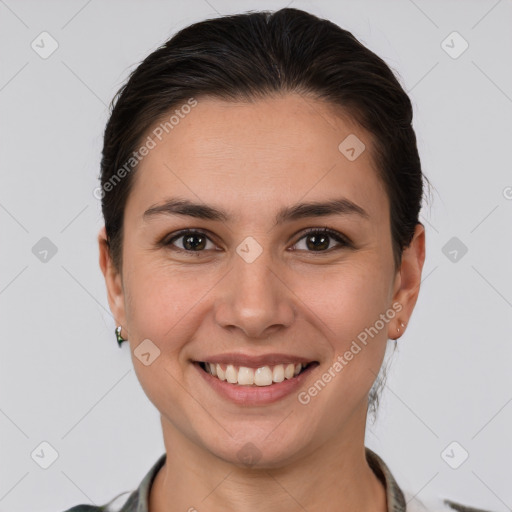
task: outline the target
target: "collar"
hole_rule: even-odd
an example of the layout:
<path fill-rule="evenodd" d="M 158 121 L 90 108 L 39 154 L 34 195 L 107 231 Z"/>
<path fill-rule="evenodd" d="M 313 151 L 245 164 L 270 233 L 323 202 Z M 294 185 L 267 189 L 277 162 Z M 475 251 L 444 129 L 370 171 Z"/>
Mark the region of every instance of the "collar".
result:
<path fill-rule="evenodd" d="M 398 485 L 389 468 L 378 455 L 367 447 L 365 446 L 366 458 L 370 467 L 385 487 L 387 499 L 387 506 L 388 512 L 406 512 L 406 503 L 404 494 Z"/>

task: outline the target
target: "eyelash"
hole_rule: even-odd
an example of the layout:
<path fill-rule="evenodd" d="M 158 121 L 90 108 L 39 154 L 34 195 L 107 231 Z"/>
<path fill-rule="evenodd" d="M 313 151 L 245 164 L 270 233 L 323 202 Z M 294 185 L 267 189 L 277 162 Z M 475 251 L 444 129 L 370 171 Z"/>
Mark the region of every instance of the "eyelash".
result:
<path fill-rule="evenodd" d="M 293 244 L 295 245 L 304 238 L 311 234 L 324 234 L 336 240 L 340 245 L 336 247 L 320 251 L 310 251 L 306 250 L 305 252 L 323 254 L 330 253 L 336 250 L 353 247 L 353 245 L 349 239 L 333 229 L 327 228 L 308 228 L 303 232 L 301 237 Z M 190 228 L 179 232 L 170 238 L 162 240 L 162 245 L 169 248 L 174 251 L 181 253 L 185 253 L 189 255 L 199 256 L 207 250 L 195 251 L 183 249 L 173 246 L 173 242 L 189 234 L 204 235 L 209 241 L 214 242 L 207 235 L 205 231 Z"/>

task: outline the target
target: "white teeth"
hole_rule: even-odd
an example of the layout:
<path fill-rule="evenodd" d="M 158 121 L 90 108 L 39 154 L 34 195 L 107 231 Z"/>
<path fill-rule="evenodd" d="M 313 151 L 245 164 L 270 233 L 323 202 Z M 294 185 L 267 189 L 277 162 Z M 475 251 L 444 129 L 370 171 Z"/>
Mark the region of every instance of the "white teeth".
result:
<path fill-rule="evenodd" d="M 229 364 L 224 369 L 220 364 L 210 363 L 205 363 L 205 367 L 208 373 L 216 377 L 222 381 L 226 381 L 232 384 L 243 385 L 270 386 L 273 383 L 278 383 L 282 382 L 286 379 L 290 379 L 299 374 L 305 365 L 289 363 L 285 365 L 281 364 L 273 366 L 265 366 L 255 369 L 247 367 L 240 367 Z"/>
<path fill-rule="evenodd" d="M 272 380 L 277 383 L 284 381 L 284 367 L 281 363 L 281 365 L 276 365 L 273 369 L 273 371 Z"/>
<path fill-rule="evenodd" d="M 284 371 L 284 375 L 286 379 L 290 379 L 293 378 L 295 369 L 295 365 L 290 363 L 286 366 Z"/>
<path fill-rule="evenodd" d="M 238 378 L 237 380 L 238 384 L 243 385 L 250 385 L 254 384 L 254 380 L 255 374 L 254 370 L 252 368 L 244 367 L 240 367 L 238 371 Z"/>
<path fill-rule="evenodd" d="M 238 376 L 238 372 L 237 371 L 233 365 L 228 365 L 225 372 L 226 380 L 230 383 L 237 383 Z"/>
<path fill-rule="evenodd" d="M 258 386 L 268 386 L 272 384 L 272 380 L 273 374 L 271 369 L 267 366 L 261 367 L 257 369 L 254 375 L 254 383 Z"/>
<path fill-rule="evenodd" d="M 215 366 L 216 375 L 219 379 L 223 381 L 226 380 L 225 372 L 218 363 Z"/>

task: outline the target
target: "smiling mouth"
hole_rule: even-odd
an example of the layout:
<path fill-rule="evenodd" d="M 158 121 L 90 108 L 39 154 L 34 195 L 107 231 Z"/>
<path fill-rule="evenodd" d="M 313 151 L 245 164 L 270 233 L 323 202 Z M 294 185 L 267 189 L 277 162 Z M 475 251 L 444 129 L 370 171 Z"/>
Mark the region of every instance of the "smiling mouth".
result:
<path fill-rule="evenodd" d="M 204 362 L 198 362 L 199 367 L 205 372 L 221 381 L 225 381 L 231 384 L 241 386 L 270 386 L 296 377 L 319 364 L 316 360 L 306 364 L 298 363 L 281 364 L 269 366 L 262 366 L 257 368 L 253 368 L 228 364 L 220 364 Z"/>

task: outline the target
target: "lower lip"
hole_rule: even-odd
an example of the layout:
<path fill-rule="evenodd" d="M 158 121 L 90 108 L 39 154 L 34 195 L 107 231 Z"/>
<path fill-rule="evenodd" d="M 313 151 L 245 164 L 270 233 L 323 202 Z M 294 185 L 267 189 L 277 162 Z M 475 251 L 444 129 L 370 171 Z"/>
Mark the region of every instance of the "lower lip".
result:
<path fill-rule="evenodd" d="M 226 381 L 222 381 L 216 377 L 203 370 L 197 362 L 194 362 L 194 366 L 209 385 L 222 396 L 240 405 L 266 405 L 277 401 L 291 394 L 300 388 L 313 370 L 319 365 L 314 363 L 298 375 L 290 379 L 286 379 L 282 382 L 278 383 L 274 383 L 268 386 L 253 386 L 232 384 Z"/>

